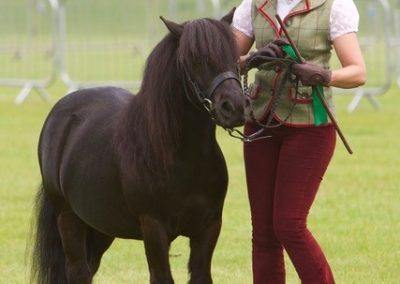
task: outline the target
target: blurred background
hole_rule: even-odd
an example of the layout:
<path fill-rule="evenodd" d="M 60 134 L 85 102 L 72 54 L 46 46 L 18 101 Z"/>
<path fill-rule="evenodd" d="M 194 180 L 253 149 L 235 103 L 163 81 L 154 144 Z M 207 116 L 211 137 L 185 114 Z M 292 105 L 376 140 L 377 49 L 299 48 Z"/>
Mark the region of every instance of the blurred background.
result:
<path fill-rule="evenodd" d="M 231 8 L 240 4 L 240 0 L 156 0 L 142 1 L 120 0 L 116 1 L 98 0 L 75 1 L 71 0 L 16 0 L 10 1 L 0 0 L 0 86 L 14 86 L 19 88 L 16 99 L 16 103 L 22 103 L 33 89 L 45 99 L 50 95 L 46 89 L 58 80 L 62 81 L 69 91 L 82 87 L 105 84 L 116 84 L 132 88 L 139 87 L 144 62 L 149 52 L 165 33 L 165 27 L 160 24 L 159 15 L 181 22 L 196 17 L 219 17 Z M 395 0 L 356 0 L 361 17 L 359 36 L 368 68 L 369 77 L 368 85 L 360 90 L 352 90 L 355 99 L 349 107 L 349 111 L 353 111 L 364 96 L 378 109 L 379 103 L 375 97 L 386 92 L 394 82 L 400 85 L 400 2 Z"/>
<path fill-rule="evenodd" d="M 139 87 L 146 58 L 154 46 L 167 32 L 159 17 L 160 15 L 177 22 L 203 17 L 219 18 L 241 2 L 240 0 L 51 0 L 0 0 L 0 283 L 28 283 L 29 271 L 30 226 L 34 198 L 40 179 L 36 153 L 38 136 L 45 117 L 56 101 L 73 90 L 100 85 L 117 85 L 136 91 Z M 354 0 L 360 12 L 360 25 L 359 38 L 368 69 L 368 83 L 360 88 L 348 90 L 335 90 L 338 120 L 354 151 L 354 155 L 349 156 L 339 139 L 335 156 L 331 164 L 310 217 L 310 227 L 325 250 L 337 279 L 337 283 L 371 284 L 400 283 L 400 251 L 399 244 L 400 220 L 399 189 L 400 165 L 398 135 L 400 124 L 398 117 L 400 101 L 400 0 Z M 214 283 L 251 283 L 251 230 L 242 156 L 242 144 L 219 129 L 217 135 L 228 164 L 230 183 L 224 213 L 224 223 L 213 261 Z M 148 273 L 142 243 L 118 240 L 105 255 L 95 283 L 148 283 Z M 176 283 L 187 283 L 186 265 L 188 253 L 187 240 L 179 238 L 171 249 L 171 262 Z M 287 284 L 298 283 L 295 271 L 287 261 L 288 271 Z M 333 67 L 338 61 L 333 57 Z"/>

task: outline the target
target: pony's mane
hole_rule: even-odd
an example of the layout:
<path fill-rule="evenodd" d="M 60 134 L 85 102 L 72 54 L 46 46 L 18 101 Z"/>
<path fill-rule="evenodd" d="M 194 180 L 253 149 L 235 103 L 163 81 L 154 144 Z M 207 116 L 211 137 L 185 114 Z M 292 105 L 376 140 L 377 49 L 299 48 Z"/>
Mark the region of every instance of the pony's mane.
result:
<path fill-rule="evenodd" d="M 222 69 L 236 61 L 237 54 L 233 36 L 228 25 L 219 21 L 210 19 L 200 19 L 185 23 L 181 38 L 169 32 L 156 46 L 147 59 L 141 87 L 138 93 L 132 100 L 122 115 L 121 123 L 117 132 L 116 141 L 122 163 L 129 168 L 134 178 L 157 182 L 157 176 L 161 179 L 165 179 L 178 147 L 182 126 L 182 117 L 186 102 L 183 86 L 184 76 L 182 70 L 183 65 L 191 68 L 195 60 L 199 61 L 203 64 L 212 65 Z"/>

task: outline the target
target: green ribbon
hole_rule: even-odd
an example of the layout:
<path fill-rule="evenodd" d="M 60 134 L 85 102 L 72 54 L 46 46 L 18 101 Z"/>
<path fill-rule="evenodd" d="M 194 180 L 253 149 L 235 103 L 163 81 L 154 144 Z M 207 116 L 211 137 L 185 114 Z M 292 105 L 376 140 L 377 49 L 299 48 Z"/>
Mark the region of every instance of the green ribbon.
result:
<path fill-rule="evenodd" d="M 297 62 L 301 61 L 300 60 L 296 54 L 293 48 L 290 44 L 285 44 L 281 46 L 281 47 L 286 54 L 289 55 L 290 58 Z"/>
<path fill-rule="evenodd" d="M 313 104 L 314 124 L 317 126 L 328 122 L 327 112 L 326 111 L 318 95 L 318 93 L 321 94 L 321 97 L 324 98 L 324 90 L 322 85 L 321 84 L 312 88 L 312 100 Z"/>
<path fill-rule="evenodd" d="M 317 93 L 321 94 L 321 97 L 324 98 L 324 91 L 323 86 L 321 83 L 320 85 L 314 86 L 312 88 L 312 103 L 313 107 L 314 123 L 317 126 L 328 122 L 327 112 L 326 111 Z M 300 62 L 300 60 L 296 54 L 293 48 L 290 44 L 284 44 L 286 45 L 282 45 L 282 48 L 288 56 L 292 59 L 297 62 Z"/>

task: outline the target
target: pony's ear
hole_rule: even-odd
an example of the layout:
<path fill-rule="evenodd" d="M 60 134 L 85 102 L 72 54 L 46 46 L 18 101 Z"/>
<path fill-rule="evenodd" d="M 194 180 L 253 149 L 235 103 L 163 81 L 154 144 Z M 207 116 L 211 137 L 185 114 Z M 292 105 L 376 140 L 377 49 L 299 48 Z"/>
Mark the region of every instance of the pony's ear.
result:
<path fill-rule="evenodd" d="M 232 22 L 232 21 L 236 7 L 233 7 L 226 15 L 221 18 L 221 21 L 225 22 L 230 25 Z"/>
<path fill-rule="evenodd" d="M 165 25 L 171 33 L 178 37 L 180 37 L 182 33 L 183 29 L 183 25 L 175 23 L 164 18 L 165 17 L 160 16 L 160 18 L 164 23 Z"/>

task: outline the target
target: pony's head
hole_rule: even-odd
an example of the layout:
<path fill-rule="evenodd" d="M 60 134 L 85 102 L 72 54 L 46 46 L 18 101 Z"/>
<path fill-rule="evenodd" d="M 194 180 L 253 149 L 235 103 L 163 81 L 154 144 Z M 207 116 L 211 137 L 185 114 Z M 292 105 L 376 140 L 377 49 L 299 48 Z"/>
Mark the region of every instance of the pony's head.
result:
<path fill-rule="evenodd" d="M 177 65 L 181 73 L 186 95 L 189 101 L 194 105 L 209 112 L 211 116 L 215 119 L 216 123 L 226 128 L 232 128 L 243 124 L 244 120 L 244 115 L 245 97 L 242 90 L 237 66 L 238 54 L 233 34 L 230 25 L 234 9 L 229 14 L 223 17 L 220 21 L 211 19 L 199 19 L 180 24 L 169 21 L 161 17 L 166 26 L 179 42 L 177 52 Z"/>

